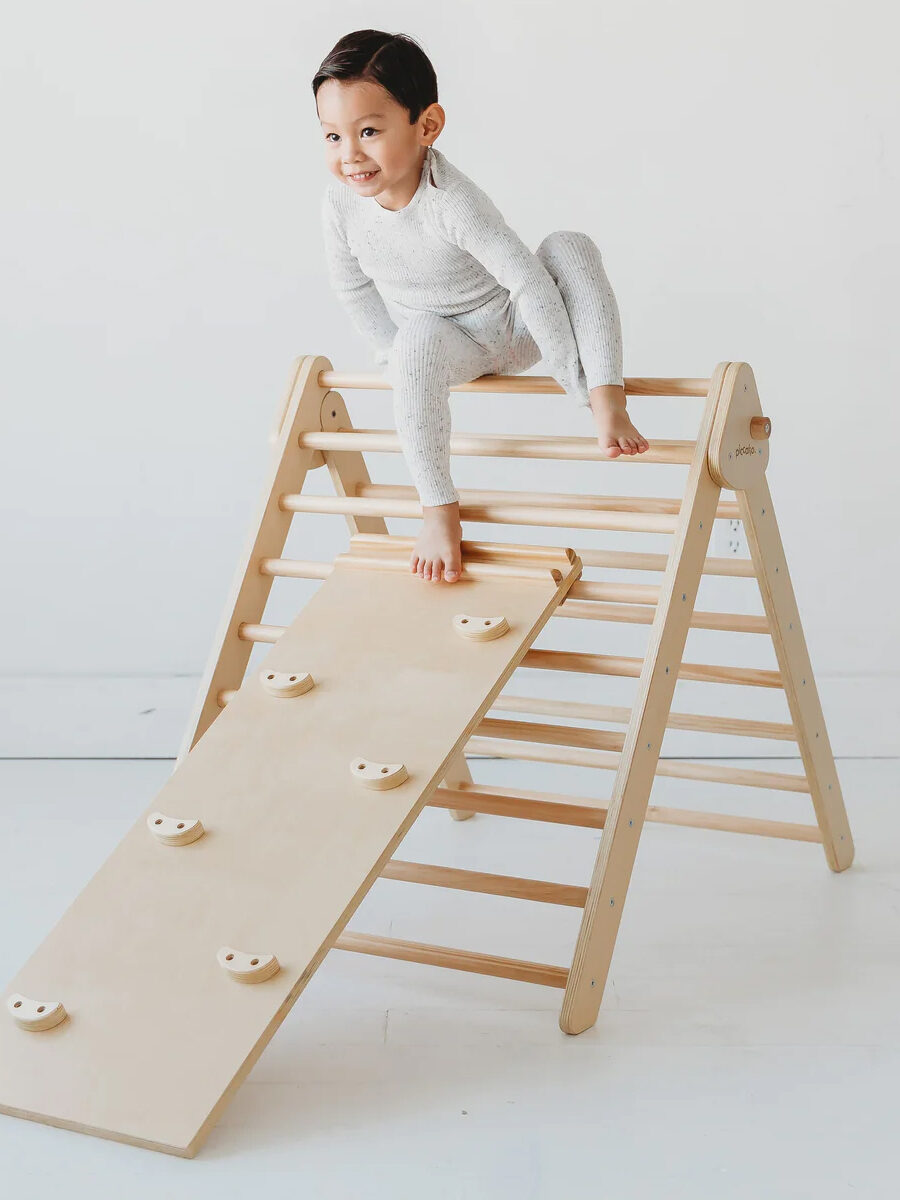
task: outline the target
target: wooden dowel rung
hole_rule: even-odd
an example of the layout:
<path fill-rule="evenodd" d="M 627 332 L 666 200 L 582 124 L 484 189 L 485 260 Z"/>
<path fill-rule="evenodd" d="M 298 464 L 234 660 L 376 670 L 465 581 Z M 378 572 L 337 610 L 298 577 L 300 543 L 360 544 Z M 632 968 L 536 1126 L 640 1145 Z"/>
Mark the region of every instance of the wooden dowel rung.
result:
<path fill-rule="evenodd" d="M 565 987 L 568 976 L 567 968 L 490 955 L 464 950 L 365 934 L 346 930 L 334 943 L 334 948 L 488 975 L 561 988 Z"/>
<path fill-rule="evenodd" d="M 639 678 L 643 665 L 643 658 L 583 653 L 570 651 L 532 649 L 526 653 L 520 665 L 525 667 L 582 673 Z M 779 671 L 692 663 L 673 664 L 679 679 L 716 683 L 777 688 L 783 686 Z"/>
<path fill-rule="evenodd" d="M 668 556 L 661 553 L 645 553 L 572 547 L 585 567 L 596 567 L 620 570 L 629 570 L 665 572 L 668 565 Z M 725 558 L 709 557 L 704 560 L 703 574 L 729 577 L 756 578 L 751 558 Z"/>
<path fill-rule="evenodd" d="M 517 696 L 502 693 L 496 698 L 492 711 L 517 712 L 610 722 L 627 725 L 631 718 L 631 708 L 624 706 L 608 706 L 561 700 Z M 797 740 L 793 724 L 685 713 L 670 711 L 667 727 L 720 734 L 792 741 Z"/>
<path fill-rule="evenodd" d="M 613 583 L 578 580 L 569 590 L 567 596 L 583 600 L 615 602 L 642 605 L 657 605 L 660 593 L 660 585 Z"/>
<path fill-rule="evenodd" d="M 668 555 L 661 553 L 643 553 L 585 548 L 572 549 L 585 566 L 622 570 L 642 570 L 664 572 L 668 564 Z M 704 565 L 704 573 L 725 576 L 754 578 L 753 564 L 749 558 L 707 558 Z M 533 546 L 462 539 L 461 548 L 463 557 L 497 557 L 501 544 L 504 554 L 509 551 L 533 554 Z M 409 536 L 379 533 L 354 535 L 354 542 L 362 541 L 394 550 L 401 548 L 412 551 L 416 538 Z M 547 553 L 558 552 L 561 547 L 544 547 Z"/>
<path fill-rule="evenodd" d="M 581 582 L 574 584 L 563 603 L 554 612 L 554 616 L 577 619 L 598 620 L 636 624 L 652 624 L 656 609 L 642 599 L 628 600 L 620 604 L 604 602 L 616 596 L 657 597 L 660 589 L 656 585 L 620 584 Z M 770 633 L 766 617 L 757 615 L 708 612 L 695 612 L 691 619 L 691 627 L 761 634 Z M 333 563 L 271 558 L 264 558 L 259 563 L 259 573 L 282 577 L 324 579 L 332 572 Z M 591 600 L 578 598 L 587 595 Z M 604 603 L 594 603 L 602 599 Z"/>
<path fill-rule="evenodd" d="M 490 489 L 458 489 L 459 500 L 462 507 L 473 506 L 536 506 L 543 509 L 582 510 L 593 512 L 628 512 L 678 516 L 682 500 L 678 497 L 657 497 L 560 493 Z M 417 501 L 417 490 L 410 485 L 363 483 L 356 486 L 354 495 L 361 498 Z M 721 519 L 742 519 L 737 501 L 719 501 L 715 517 Z"/>
<path fill-rule="evenodd" d="M 643 665 L 643 658 L 615 656 L 556 650 L 532 650 L 525 654 L 520 665 L 525 667 L 581 673 L 639 678 Z M 753 668 L 725 667 L 712 664 L 682 663 L 677 669 L 678 679 L 747 686 L 782 687 L 780 672 Z M 285 626 L 243 622 L 238 627 L 238 638 L 252 642 L 275 643 L 285 631 Z"/>
<path fill-rule="evenodd" d="M 796 732 L 792 724 L 784 723 L 674 712 L 670 711 L 667 728 L 734 736 L 744 736 L 775 740 L 796 741 Z M 625 724 L 630 720 L 631 709 L 627 707 L 605 706 L 566 701 L 527 698 L 500 694 L 488 716 L 496 712 L 522 712 L 534 715 L 553 715 Z M 219 707 L 224 707 L 237 693 L 237 689 L 223 689 L 218 696 Z"/>
<path fill-rule="evenodd" d="M 472 381 L 450 386 L 450 392 L 465 392 L 507 394 L 565 394 L 565 389 L 551 376 L 489 374 Z M 626 395 L 662 396 L 666 397 L 707 396 L 710 384 L 709 378 L 632 377 L 623 379 Z M 355 389 L 381 391 L 392 391 L 392 385 L 384 375 L 370 372 L 332 371 L 319 371 L 318 380 L 319 386 L 326 389 Z"/>
<path fill-rule="evenodd" d="M 652 624 L 655 616 L 655 607 L 643 604 L 629 603 L 618 604 L 572 599 L 567 596 L 563 604 L 554 611 L 553 616 L 587 620 L 602 620 L 611 622 L 648 625 Z M 714 630 L 769 635 L 770 629 L 766 617 L 761 615 L 702 612 L 695 611 L 690 618 L 690 628 L 702 628 Z"/>
<path fill-rule="evenodd" d="M 664 573 L 668 560 L 666 555 L 615 551 L 604 551 L 587 548 L 574 550 L 585 567 L 599 567 L 618 570 L 641 570 Z M 261 560 L 260 571 L 266 574 L 316 578 L 324 578 L 333 566 L 329 563 L 304 563 L 299 560 L 266 558 Z M 753 578 L 752 562 L 748 559 L 710 559 L 705 560 L 704 573 L 712 575 Z M 400 539 L 396 541 L 405 540 L 412 549 L 414 538 Z M 294 562 L 299 569 L 287 569 Z M 464 557 L 466 544 L 465 540 L 462 544 Z M 262 564 L 271 564 L 264 571 Z M 304 570 L 308 566 L 308 575 Z"/>
<path fill-rule="evenodd" d="M 537 743 L 546 743 L 563 746 L 619 752 L 623 748 L 625 733 L 583 727 L 488 717 L 483 717 L 476 728 L 476 733 L 490 738 Z"/>
<path fill-rule="evenodd" d="M 678 517 L 636 512 L 594 512 L 545 508 L 534 505 L 460 505 L 460 519 L 469 522 L 581 529 L 586 530 L 606 530 L 663 534 L 674 533 Z M 422 517 L 422 506 L 416 501 L 403 499 L 325 496 L 285 493 L 278 498 L 282 510 L 297 513 L 389 517 L 415 519 Z"/>
<path fill-rule="evenodd" d="M 510 457 L 614 463 L 633 462 L 691 465 L 696 443 L 690 440 L 652 440 L 648 451 L 633 455 L 622 455 L 609 459 L 595 437 L 532 436 L 509 434 L 461 434 L 451 434 L 449 449 L 451 455 Z M 351 451 L 400 453 L 402 449 L 398 433 L 385 429 L 343 429 L 331 432 L 310 432 L 297 435 L 300 448 L 327 451 Z"/>
<path fill-rule="evenodd" d="M 591 828 L 604 828 L 609 805 L 598 805 L 596 799 L 471 784 L 459 789 L 438 788 L 428 802 L 429 806 L 463 811 Z M 821 843 L 821 834 L 818 826 L 710 812 L 649 805 L 644 819 L 649 822 L 803 841 Z"/>
<path fill-rule="evenodd" d="M 809 783 L 805 776 L 708 765 L 702 763 L 660 759 L 657 763 L 655 775 L 740 786 L 748 786 L 804 793 L 810 793 Z M 562 746 L 555 750 L 545 750 L 539 745 L 517 743 L 515 748 L 506 747 L 501 741 L 486 737 L 473 737 L 468 742 L 466 749 L 468 754 L 614 770 L 618 769 L 620 754 L 601 750 L 579 749 Z"/>
<path fill-rule="evenodd" d="M 402 881 L 574 907 L 583 907 L 587 897 L 587 888 L 550 882 L 392 859 L 386 865 L 382 873 L 383 878 Z"/>

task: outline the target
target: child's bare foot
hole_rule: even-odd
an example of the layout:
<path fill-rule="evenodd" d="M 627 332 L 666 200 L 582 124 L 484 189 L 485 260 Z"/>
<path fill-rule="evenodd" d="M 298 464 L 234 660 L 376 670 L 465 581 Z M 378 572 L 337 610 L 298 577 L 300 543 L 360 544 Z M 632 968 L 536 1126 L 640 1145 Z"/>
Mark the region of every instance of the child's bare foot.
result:
<path fill-rule="evenodd" d="M 626 411 L 626 398 L 624 387 L 617 385 L 604 385 L 590 389 L 589 398 L 596 425 L 599 445 L 606 450 L 610 459 L 623 454 L 641 453 L 649 449 L 649 444 L 632 423 Z"/>
<path fill-rule="evenodd" d="M 435 506 L 423 506 L 423 527 L 416 541 L 410 560 L 410 570 L 425 580 L 439 581 L 443 575 L 444 580 L 451 583 L 458 580 L 461 570 L 461 526 L 458 501 L 450 504 Z"/>

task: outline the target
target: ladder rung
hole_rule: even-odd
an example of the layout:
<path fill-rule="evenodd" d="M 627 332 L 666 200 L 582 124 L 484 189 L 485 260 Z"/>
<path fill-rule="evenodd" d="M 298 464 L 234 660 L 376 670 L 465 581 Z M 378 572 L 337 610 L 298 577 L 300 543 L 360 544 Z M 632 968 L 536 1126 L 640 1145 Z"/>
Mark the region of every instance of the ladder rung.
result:
<path fill-rule="evenodd" d="M 491 711 L 522 712 L 538 715 L 561 716 L 622 724 L 629 724 L 632 710 L 625 706 L 608 706 L 561 700 L 524 697 L 501 693 L 495 700 Z M 796 741 L 796 732 L 792 724 L 676 712 L 670 711 L 667 726 L 673 728 L 729 735 Z"/>
<path fill-rule="evenodd" d="M 555 650 L 532 650 L 525 654 L 520 665 L 525 667 L 603 675 L 639 677 L 643 666 L 643 658 L 614 656 Z M 678 679 L 779 688 L 783 685 L 778 671 L 702 664 L 682 663 L 677 672 Z M 238 625 L 238 639 L 252 642 L 276 643 L 285 630 L 285 626 L 243 622 Z"/>
<path fill-rule="evenodd" d="M 588 749 L 597 749 L 615 752 L 621 751 L 625 738 L 625 733 L 574 726 L 484 717 L 476 728 L 476 732 L 486 737 L 536 743 L 544 743 Z"/>
<path fill-rule="evenodd" d="M 668 556 L 661 553 L 647 553 L 572 547 L 585 567 L 600 567 L 619 570 L 639 570 L 665 572 L 668 565 Z M 752 560 L 746 557 L 738 558 L 707 557 L 704 561 L 702 574 L 708 575 L 749 578 L 755 578 L 755 572 Z"/>
<path fill-rule="evenodd" d="M 586 902 L 588 889 L 582 886 L 558 884 L 551 882 L 391 859 L 382 872 L 383 878 L 542 902 L 582 908 Z"/>
<path fill-rule="evenodd" d="M 365 934 L 346 930 L 334 943 L 334 948 L 488 975 L 561 988 L 566 986 L 568 969 L 561 967 L 483 954 L 470 951 Z"/>
<path fill-rule="evenodd" d="M 566 394 L 564 390 L 554 377 L 522 374 L 516 375 L 488 374 L 471 381 L 450 385 L 449 391 L 506 394 Z M 690 396 L 707 397 L 710 385 L 710 378 L 635 377 L 624 379 L 624 389 L 627 395 L 638 395 L 672 397 Z M 392 390 L 392 384 L 384 374 L 322 370 L 318 375 L 318 386 L 325 389 Z"/>
<path fill-rule="evenodd" d="M 604 828 L 608 806 L 601 806 L 592 798 L 468 784 L 458 789 L 438 788 L 428 802 L 429 806 L 478 813 L 591 828 Z M 645 821 L 651 822 L 802 841 L 821 843 L 821 834 L 818 826 L 725 814 L 648 805 Z"/>
<path fill-rule="evenodd" d="M 633 455 L 623 454 L 610 459 L 594 437 L 533 436 L 510 434 L 461 434 L 451 434 L 449 449 L 451 455 L 499 457 L 520 457 L 557 460 L 596 461 L 607 463 L 638 462 L 690 465 L 697 444 L 692 440 L 654 440 L 647 451 Z M 401 452 L 399 434 L 388 429 L 356 429 L 330 432 L 308 432 L 297 435 L 299 448 L 327 451 L 342 451 Z"/>
<path fill-rule="evenodd" d="M 568 510 L 635 512 L 678 515 L 681 509 L 681 498 L 535 492 L 492 489 L 457 489 L 461 505 L 490 506 L 500 505 L 527 506 L 536 505 L 542 508 L 558 508 Z M 417 490 L 411 485 L 363 483 L 357 485 L 353 494 L 358 497 L 418 500 Z M 740 507 L 737 501 L 719 501 L 715 516 L 720 519 L 741 519 Z"/>
<path fill-rule="evenodd" d="M 659 759 L 655 771 L 655 775 L 740 786 L 748 786 L 806 793 L 810 793 L 810 786 L 806 776 L 708 765 L 701 763 Z M 615 770 L 619 767 L 620 753 L 597 750 L 562 747 L 555 752 L 545 751 L 538 745 L 518 743 L 516 748 L 508 748 L 498 739 L 473 737 L 468 742 L 466 749 L 468 754 Z"/>
<path fill-rule="evenodd" d="M 663 553 L 643 553 L 585 548 L 573 550 L 586 567 L 599 567 L 618 570 L 640 570 L 663 573 L 666 569 L 669 558 Z M 333 563 L 307 561 L 278 558 L 262 558 L 259 569 L 262 574 L 281 575 L 302 578 L 325 578 L 333 568 Z M 703 573 L 709 575 L 748 578 L 755 578 L 752 561 L 746 558 L 707 558 L 704 564 Z M 406 538 L 409 548 L 413 546 L 414 538 Z"/>
<path fill-rule="evenodd" d="M 567 510 L 527 505 L 460 505 L 460 518 L 464 521 L 501 524 L 669 534 L 674 533 L 678 517 L 636 512 L 590 512 L 573 509 Z M 285 493 L 278 498 L 281 510 L 299 513 L 405 518 L 414 519 L 422 517 L 422 507 L 417 501 L 402 499 L 306 495 L 301 493 Z"/>
<path fill-rule="evenodd" d="M 615 604 L 588 600 L 570 599 L 566 599 L 551 615 L 568 618 L 609 621 L 619 623 L 643 624 L 652 625 L 655 615 L 655 607 L 638 603 Z M 761 615 L 694 611 L 690 621 L 691 628 L 703 628 L 712 630 L 760 634 L 770 634 L 770 629 L 766 617 Z"/>
<path fill-rule="evenodd" d="M 552 615 L 560 617 L 642 624 L 652 624 L 659 587 L 654 585 L 597 583 L 589 581 L 573 584 L 563 602 Z M 770 632 L 767 619 L 761 615 L 694 611 L 690 626 L 717 630 L 766 634 Z M 325 579 L 333 569 L 332 563 L 272 558 L 260 559 L 259 573 L 280 577 Z M 624 600 L 621 604 L 609 603 L 614 598 Z"/>
<path fill-rule="evenodd" d="M 526 653 L 520 665 L 525 667 L 603 675 L 639 677 L 645 660 L 640 657 L 626 657 L 548 649 L 532 650 Z M 677 668 L 677 679 L 717 683 L 782 688 L 782 679 L 779 671 L 682 662 Z"/>

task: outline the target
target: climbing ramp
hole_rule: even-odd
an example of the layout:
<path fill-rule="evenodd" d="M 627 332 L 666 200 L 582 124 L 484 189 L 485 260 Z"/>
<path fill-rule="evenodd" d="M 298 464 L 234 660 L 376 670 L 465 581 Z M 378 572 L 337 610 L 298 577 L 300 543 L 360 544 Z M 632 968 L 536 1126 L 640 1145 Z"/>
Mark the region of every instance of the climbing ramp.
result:
<path fill-rule="evenodd" d="M 463 522 L 512 527 L 515 541 L 463 541 L 464 571 L 458 584 L 426 584 L 408 573 L 411 539 L 390 535 L 385 519 L 421 514 L 412 487 L 372 483 L 363 453 L 400 451 L 394 431 L 353 428 L 340 391 L 385 389 L 383 377 L 335 372 L 325 357 L 297 359 L 276 424 L 266 482 L 172 777 L 6 989 L 0 1030 L 0 1111 L 191 1158 L 330 948 L 360 952 L 561 988 L 560 1027 L 573 1035 L 591 1027 L 598 1014 L 644 821 L 820 843 L 832 871 L 850 866 L 854 849 L 766 477 L 771 429 L 747 363 L 720 363 L 709 379 L 627 379 L 629 396 L 699 397 L 704 404 L 694 440 L 650 440 L 650 452 L 608 460 L 592 437 L 454 434 L 452 454 L 597 462 L 597 476 L 658 462 L 686 474 L 680 498 L 462 490 Z M 344 927 L 378 877 L 580 908 L 583 915 L 569 966 L 554 965 L 373 935 Z M 582 885 L 496 875 L 395 860 L 393 853 L 425 805 L 448 809 L 458 821 L 482 813 L 603 830 L 592 877 Z M 725 790 L 731 785 L 809 794 L 815 825 L 649 805 L 654 775 L 678 776 Z M 764 772 L 659 758 L 666 729 L 796 743 L 804 773 Z M 613 775 L 609 799 L 476 784 L 464 752 L 595 768 Z M 671 709 L 678 679 L 782 690 L 791 720 L 763 721 Z M 518 667 L 636 680 L 633 702 L 623 707 L 502 692 Z M 647 648 L 641 658 L 531 645 L 552 618 L 647 626 Z M 685 662 L 683 651 L 691 627 L 770 637 L 779 670 Z M 350 544 L 332 563 L 283 557 L 295 513 L 341 515 Z M 521 528 L 549 530 L 669 535 L 668 554 L 522 543 Z M 756 579 L 765 615 L 696 611 L 695 599 L 704 574 Z M 312 597 L 287 627 L 263 622 L 275 578 L 320 580 Z M 751 552 L 746 560 L 707 555 L 715 519 L 741 518 Z M 518 394 L 561 392 L 552 378 L 487 376 L 453 390 Z M 307 474 L 324 466 L 334 486 L 332 497 L 303 492 Z M 616 583 L 616 571 L 657 573 L 659 584 Z M 564 718 L 569 724 L 509 718 L 510 713 Z M 273 648 L 251 669 L 251 651 L 261 644 Z M 584 580 L 581 567 L 603 571 L 601 581 Z"/>

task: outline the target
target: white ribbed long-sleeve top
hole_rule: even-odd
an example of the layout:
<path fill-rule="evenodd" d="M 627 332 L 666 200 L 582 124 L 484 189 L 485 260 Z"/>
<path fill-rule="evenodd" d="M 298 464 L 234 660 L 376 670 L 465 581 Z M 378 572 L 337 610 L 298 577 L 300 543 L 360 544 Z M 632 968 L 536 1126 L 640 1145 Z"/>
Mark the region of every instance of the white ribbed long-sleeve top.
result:
<path fill-rule="evenodd" d="M 423 309 L 448 317 L 475 314 L 466 327 L 476 335 L 479 313 L 488 321 L 512 299 L 553 377 L 578 403 L 588 405 L 589 398 L 570 318 L 558 289 L 547 268 L 508 225 L 487 194 L 433 146 L 427 149 L 417 190 L 408 204 L 399 210 L 387 210 L 372 196 L 363 196 L 336 180 L 329 181 L 320 207 L 330 283 L 357 329 L 376 351 L 375 362 L 383 365 L 401 319 Z"/>

